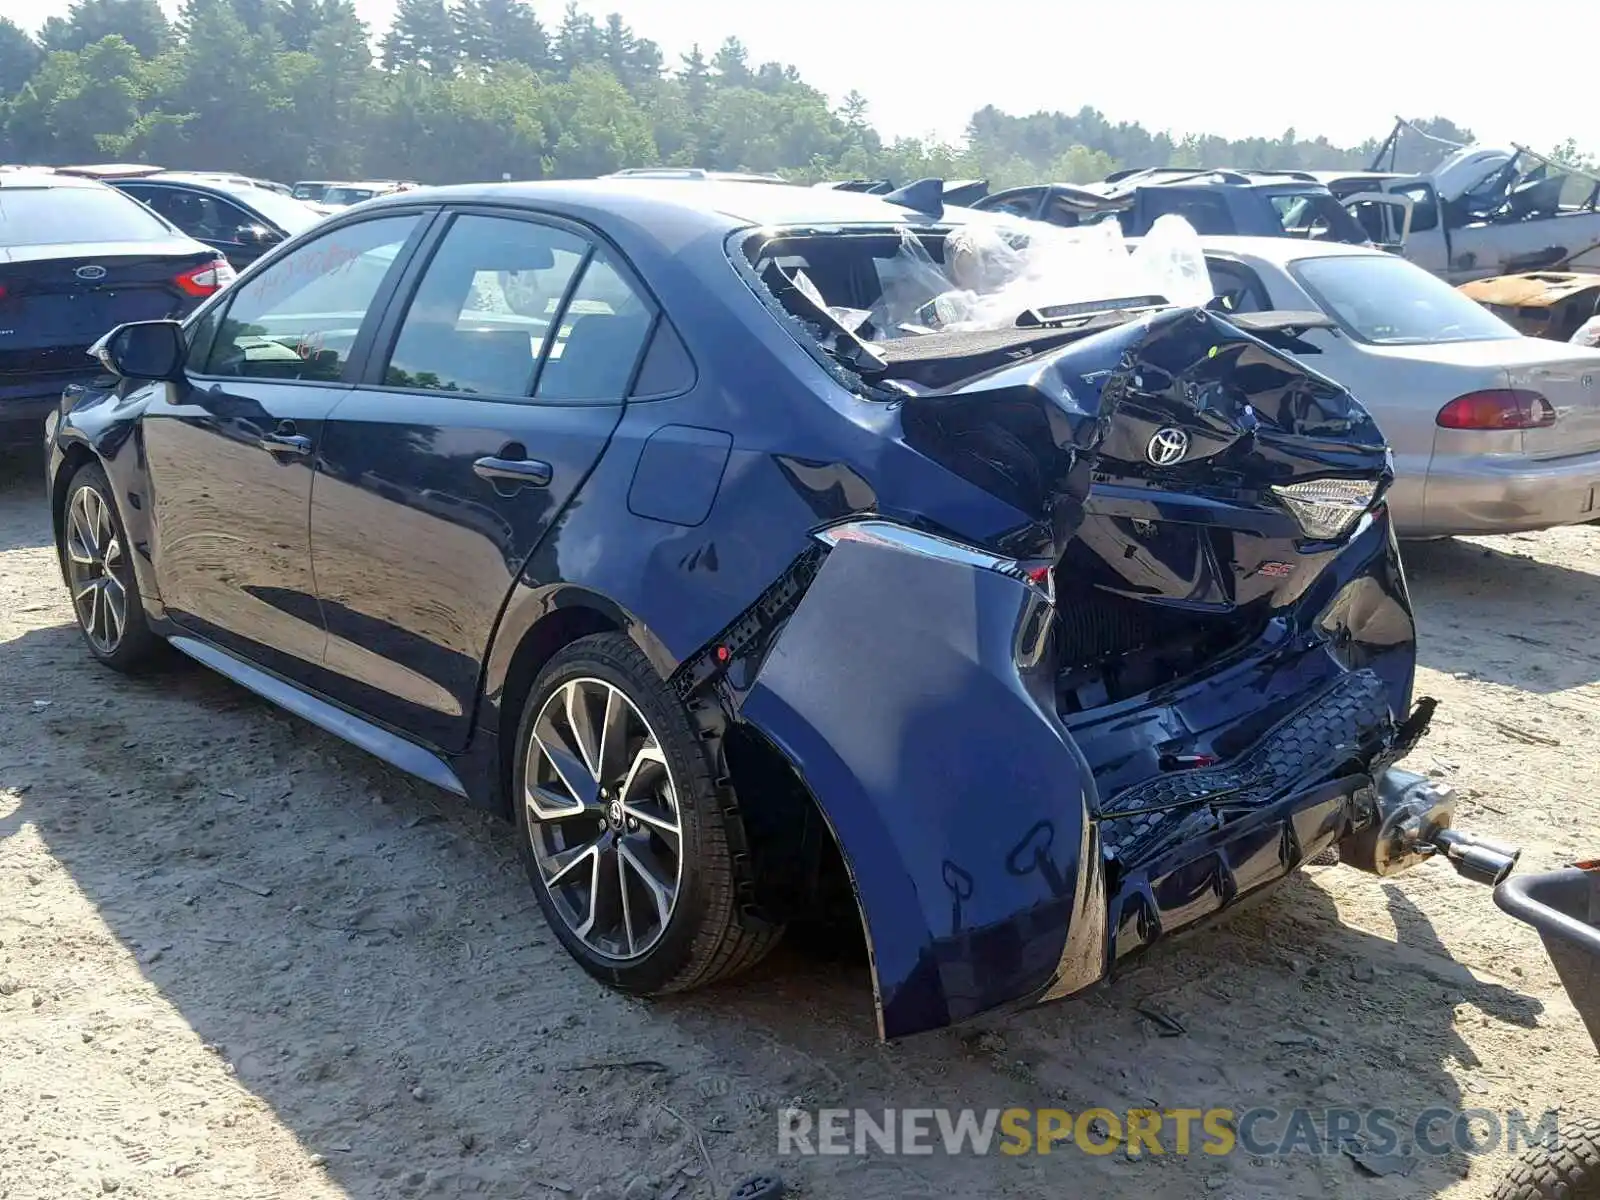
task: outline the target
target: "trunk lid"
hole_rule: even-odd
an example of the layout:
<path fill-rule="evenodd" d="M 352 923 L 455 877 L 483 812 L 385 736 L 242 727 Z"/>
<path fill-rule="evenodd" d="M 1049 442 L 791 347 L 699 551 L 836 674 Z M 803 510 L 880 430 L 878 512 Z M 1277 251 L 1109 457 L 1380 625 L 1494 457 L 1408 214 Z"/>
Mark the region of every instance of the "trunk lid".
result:
<path fill-rule="evenodd" d="M 1521 431 L 1524 454 L 1538 460 L 1555 459 L 1600 451 L 1600 351 L 1539 338 L 1511 338 L 1416 345 L 1372 346 L 1366 348 L 1377 355 L 1461 369 L 1462 378 L 1483 378 L 1482 386 L 1527 390 L 1543 396 L 1557 413 L 1553 425 Z M 1442 399 L 1440 404 L 1469 389 L 1465 387 Z"/>
<path fill-rule="evenodd" d="M 8 247 L 0 257 L 0 376 L 31 376 L 82 372 L 93 367 L 86 354 L 89 346 L 110 329 L 123 322 L 181 317 L 202 298 L 185 292 L 176 282 L 177 275 L 216 260 L 216 252 L 184 238 L 167 242 L 122 242 Z"/>

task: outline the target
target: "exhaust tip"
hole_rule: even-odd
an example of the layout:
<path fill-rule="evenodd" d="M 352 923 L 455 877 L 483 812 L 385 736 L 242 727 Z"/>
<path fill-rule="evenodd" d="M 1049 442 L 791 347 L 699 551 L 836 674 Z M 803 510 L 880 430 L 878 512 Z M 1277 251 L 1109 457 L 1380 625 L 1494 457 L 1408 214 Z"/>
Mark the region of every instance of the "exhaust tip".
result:
<path fill-rule="evenodd" d="M 1469 879 L 1496 887 L 1511 874 L 1520 856 L 1520 849 L 1510 855 L 1481 845 L 1472 845 L 1461 852 L 1459 857 L 1452 855 L 1451 860 L 1460 874 Z"/>

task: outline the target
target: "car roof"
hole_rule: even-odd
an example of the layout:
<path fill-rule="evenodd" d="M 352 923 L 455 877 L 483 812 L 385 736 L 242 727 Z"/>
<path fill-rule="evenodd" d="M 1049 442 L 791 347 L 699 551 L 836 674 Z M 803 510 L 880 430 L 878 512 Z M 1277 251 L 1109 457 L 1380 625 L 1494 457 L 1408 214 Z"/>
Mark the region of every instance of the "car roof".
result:
<path fill-rule="evenodd" d="M 1278 266 L 1305 259 L 1335 257 L 1398 257 L 1375 247 L 1291 237 L 1204 236 L 1200 240 L 1204 250 L 1268 262 Z"/>
<path fill-rule="evenodd" d="M 435 201 L 543 205 L 604 211 L 631 210 L 634 215 L 651 207 L 700 218 L 730 231 L 752 225 L 791 226 L 795 225 L 960 223 L 982 219 L 983 215 L 952 206 L 941 219 L 915 212 L 877 196 L 854 192 L 719 180 L 676 180 L 637 178 L 491 183 L 415 189 L 372 200 L 373 206 Z"/>
<path fill-rule="evenodd" d="M 21 188 L 43 188 L 60 187 L 83 188 L 104 188 L 108 186 L 97 179 L 84 176 L 59 174 L 48 168 L 34 168 L 24 167 L 20 169 L 9 169 L 0 174 L 0 190 L 11 190 Z"/>

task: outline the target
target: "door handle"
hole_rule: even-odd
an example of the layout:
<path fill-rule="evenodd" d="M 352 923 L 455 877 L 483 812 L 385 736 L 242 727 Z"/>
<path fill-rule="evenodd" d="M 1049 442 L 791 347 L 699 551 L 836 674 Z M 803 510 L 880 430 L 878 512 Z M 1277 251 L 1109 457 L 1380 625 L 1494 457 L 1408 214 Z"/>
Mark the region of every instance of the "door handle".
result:
<path fill-rule="evenodd" d="M 290 454 L 298 456 L 310 455 L 312 448 L 311 438 L 290 433 L 275 433 L 262 436 L 257 442 L 261 449 L 273 454 Z"/>
<path fill-rule="evenodd" d="M 518 484 L 540 487 L 549 486 L 553 477 L 553 468 L 548 462 L 523 458 L 517 459 L 488 456 L 475 460 L 473 470 L 479 477 L 493 481 L 505 481 Z"/>

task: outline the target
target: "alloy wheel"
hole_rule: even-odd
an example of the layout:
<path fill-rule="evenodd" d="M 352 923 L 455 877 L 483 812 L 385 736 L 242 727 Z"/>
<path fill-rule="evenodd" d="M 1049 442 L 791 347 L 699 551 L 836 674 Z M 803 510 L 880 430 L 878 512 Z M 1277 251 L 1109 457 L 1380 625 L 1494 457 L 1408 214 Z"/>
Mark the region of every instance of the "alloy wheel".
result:
<path fill-rule="evenodd" d="M 86 486 L 74 492 L 67 515 L 66 553 L 71 594 L 81 627 L 94 647 L 105 655 L 114 654 L 122 640 L 127 624 L 128 589 L 125 580 L 130 567 L 115 527 L 108 504 L 95 488 Z"/>
<path fill-rule="evenodd" d="M 533 852 L 544 886 L 567 927 L 593 952 L 611 960 L 626 961 L 642 958 L 655 946 L 668 926 L 677 901 L 682 873 L 682 825 L 676 789 L 659 739 L 637 706 L 616 685 L 588 676 L 565 682 L 546 699 L 534 722 L 528 746 L 523 800 Z"/>

